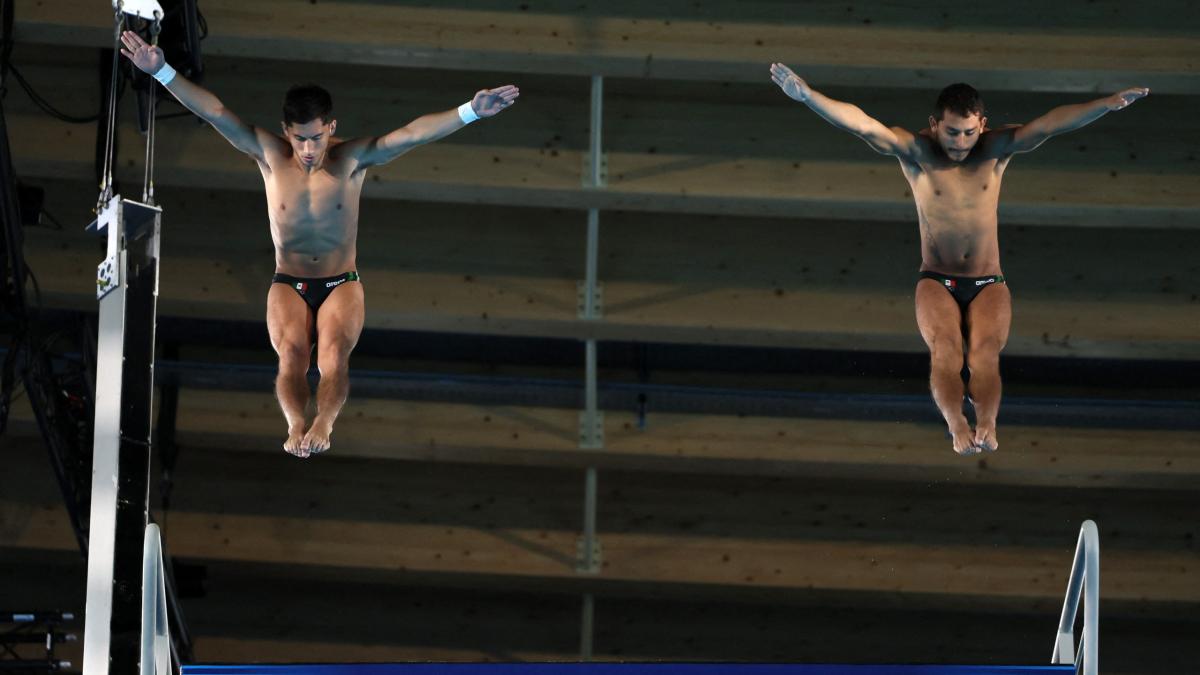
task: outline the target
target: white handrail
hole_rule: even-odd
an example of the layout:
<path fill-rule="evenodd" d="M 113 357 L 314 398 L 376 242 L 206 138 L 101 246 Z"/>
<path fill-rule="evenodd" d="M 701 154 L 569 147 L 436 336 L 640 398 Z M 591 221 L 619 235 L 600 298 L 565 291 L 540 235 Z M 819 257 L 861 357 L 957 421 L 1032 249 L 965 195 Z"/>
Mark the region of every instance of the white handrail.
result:
<path fill-rule="evenodd" d="M 166 598 L 165 580 L 160 533 L 157 524 L 148 524 L 145 530 L 143 564 L 142 625 L 141 644 L 140 675 L 171 675 L 171 653 Z"/>
<path fill-rule="evenodd" d="M 1053 664 L 1076 664 L 1076 671 L 1085 675 L 1095 675 L 1098 671 L 1099 593 L 1099 542 L 1097 526 L 1093 521 L 1087 520 L 1082 524 L 1051 662 Z M 1084 623 L 1078 659 L 1075 654 L 1074 635 L 1074 625 L 1082 592 L 1084 603 Z"/>

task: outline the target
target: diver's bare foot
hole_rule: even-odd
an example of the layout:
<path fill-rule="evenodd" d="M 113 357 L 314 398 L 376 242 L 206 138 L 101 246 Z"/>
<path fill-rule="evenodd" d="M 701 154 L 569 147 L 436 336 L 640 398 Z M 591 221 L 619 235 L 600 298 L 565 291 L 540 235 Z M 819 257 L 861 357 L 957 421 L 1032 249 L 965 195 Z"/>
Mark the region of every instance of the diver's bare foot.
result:
<path fill-rule="evenodd" d="M 994 425 L 987 426 L 979 425 L 976 429 L 974 437 L 974 444 L 982 451 L 992 452 L 998 449 L 998 442 L 995 427 Z"/>
<path fill-rule="evenodd" d="M 326 422 L 318 418 L 314 420 L 312 425 L 301 441 L 301 446 L 307 453 L 314 454 L 320 453 L 329 449 L 330 445 L 330 437 L 332 433 L 332 423 Z"/>
<path fill-rule="evenodd" d="M 288 436 L 283 445 L 283 449 L 288 453 L 302 458 L 310 456 L 308 451 L 302 448 L 302 440 L 304 437 L 304 430 L 303 426 L 297 426 L 293 427 L 289 427 Z"/>
<path fill-rule="evenodd" d="M 953 440 L 953 451 L 961 456 L 968 456 L 976 454 L 981 450 L 975 445 L 975 436 L 965 418 L 964 418 L 949 426 L 949 431 Z"/>

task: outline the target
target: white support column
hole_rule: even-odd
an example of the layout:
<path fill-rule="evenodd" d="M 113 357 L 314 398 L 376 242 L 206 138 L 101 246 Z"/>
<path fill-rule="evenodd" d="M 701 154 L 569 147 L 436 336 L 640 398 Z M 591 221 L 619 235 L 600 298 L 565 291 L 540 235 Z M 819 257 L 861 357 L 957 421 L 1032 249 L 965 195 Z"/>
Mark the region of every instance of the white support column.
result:
<path fill-rule="evenodd" d="M 103 675 L 128 671 L 138 660 L 139 637 L 133 633 L 140 617 L 142 544 L 147 520 L 155 322 L 158 276 L 160 209 L 113 196 L 102 205 L 94 227 L 107 236 L 107 256 L 96 273 L 99 302 L 92 486 L 88 533 L 88 572 L 83 654 L 83 675 Z"/>
<path fill-rule="evenodd" d="M 118 480 L 124 333 L 126 296 L 125 289 L 126 252 L 121 241 L 121 198 L 115 195 L 103 205 L 96 222 L 97 230 L 106 230 L 108 245 L 106 258 L 97 272 L 97 293 L 101 294 L 98 326 L 92 485 L 88 545 L 88 570 L 84 636 L 83 675 L 108 675 L 111 626 Z"/>

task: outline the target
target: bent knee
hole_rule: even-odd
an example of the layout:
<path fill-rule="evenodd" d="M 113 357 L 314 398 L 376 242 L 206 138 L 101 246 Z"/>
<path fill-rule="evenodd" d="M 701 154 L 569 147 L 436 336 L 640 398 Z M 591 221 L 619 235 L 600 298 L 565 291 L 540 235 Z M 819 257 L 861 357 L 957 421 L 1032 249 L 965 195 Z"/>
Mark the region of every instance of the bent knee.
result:
<path fill-rule="evenodd" d="M 349 336 L 339 335 L 333 336 L 321 335 L 316 351 L 318 366 L 321 370 L 343 368 L 347 367 L 350 355 L 356 345 L 356 340 L 351 340 Z"/>
<path fill-rule="evenodd" d="M 941 366 L 955 368 L 961 368 L 963 361 L 963 351 L 961 341 L 950 338 L 936 338 L 929 341 L 929 346 L 931 361 L 935 368 Z"/>
<path fill-rule="evenodd" d="M 330 348 L 319 350 L 317 360 L 318 368 L 323 376 L 340 373 L 348 371 L 349 354 L 349 350 Z"/>
<path fill-rule="evenodd" d="M 993 361 L 998 360 L 1000 352 L 1004 349 L 1006 342 L 1001 338 L 987 338 L 971 339 L 968 355 L 969 360 L 985 360 Z"/>
<path fill-rule="evenodd" d="M 311 347 L 302 343 L 289 341 L 280 343 L 274 346 L 279 357 L 279 367 L 281 372 L 306 372 L 309 368 L 311 357 Z"/>
<path fill-rule="evenodd" d="M 333 379 L 348 377 L 349 370 L 347 361 L 318 361 L 318 370 L 322 379 L 335 378 Z"/>

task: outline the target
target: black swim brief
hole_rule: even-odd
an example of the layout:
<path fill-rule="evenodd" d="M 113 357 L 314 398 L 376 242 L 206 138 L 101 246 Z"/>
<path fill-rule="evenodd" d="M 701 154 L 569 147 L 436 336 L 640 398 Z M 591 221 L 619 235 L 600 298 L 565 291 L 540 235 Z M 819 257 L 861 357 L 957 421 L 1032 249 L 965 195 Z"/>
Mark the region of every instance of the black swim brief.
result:
<path fill-rule="evenodd" d="M 286 284 L 298 293 L 312 309 L 315 313 L 335 288 L 347 282 L 362 282 L 359 275 L 355 270 L 337 276 L 321 278 L 301 278 L 279 273 L 274 274 L 272 282 Z"/>
<path fill-rule="evenodd" d="M 1005 277 L 1001 275 L 993 275 L 981 277 L 963 277 L 946 275 L 930 271 L 921 271 L 920 278 L 926 278 L 935 280 L 945 288 L 957 302 L 961 311 L 965 314 L 968 306 L 981 290 L 989 285 L 1006 283 Z"/>

